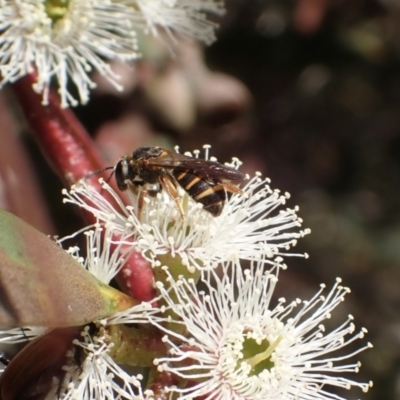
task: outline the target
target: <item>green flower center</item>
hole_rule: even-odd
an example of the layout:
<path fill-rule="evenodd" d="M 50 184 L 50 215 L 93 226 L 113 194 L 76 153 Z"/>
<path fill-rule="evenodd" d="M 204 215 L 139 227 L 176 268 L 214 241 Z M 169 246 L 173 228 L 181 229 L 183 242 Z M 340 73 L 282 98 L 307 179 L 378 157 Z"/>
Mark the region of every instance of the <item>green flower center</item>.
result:
<path fill-rule="evenodd" d="M 57 22 L 59 20 L 63 18 L 68 11 L 70 0 L 46 0 L 44 3 L 46 13 L 51 20 L 52 20 L 53 24 Z"/>
<path fill-rule="evenodd" d="M 242 350 L 243 354 L 243 360 L 249 364 L 252 368 L 249 376 L 256 376 L 266 369 L 269 370 L 274 366 L 274 364 L 270 357 L 273 352 L 282 339 L 283 338 L 279 336 L 272 344 L 265 338 L 261 343 L 257 343 L 255 339 L 249 338 L 245 339 Z"/>

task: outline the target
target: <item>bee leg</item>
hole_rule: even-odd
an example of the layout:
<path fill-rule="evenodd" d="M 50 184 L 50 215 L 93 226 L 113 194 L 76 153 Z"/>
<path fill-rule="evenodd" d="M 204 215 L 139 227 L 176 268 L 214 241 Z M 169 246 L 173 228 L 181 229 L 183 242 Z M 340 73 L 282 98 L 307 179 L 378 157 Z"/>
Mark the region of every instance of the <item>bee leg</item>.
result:
<path fill-rule="evenodd" d="M 174 201 L 181 215 L 183 221 L 184 219 L 185 221 L 185 217 L 181 202 L 180 201 L 179 196 L 174 178 L 168 175 L 164 174 L 163 174 L 159 176 L 159 180 L 162 187 L 166 192 Z"/>
<path fill-rule="evenodd" d="M 140 193 L 138 199 L 138 217 L 140 221 L 141 219 L 143 209 L 144 201 L 144 200 L 148 193 L 148 190 L 145 188 L 143 188 Z"/>
<path fill-rule="evenodd" d="M 138 202 L 138 215 L 139 219 L 141 219 L 142 211 L 143 211 L 144 201 L 145 197 L 148 196 L 155 197 L 161 190 L 161 186 L 155 189 L 148 189 L 147 187 L 143 187 L 139 195 Z M 136 186 L 137 188 L 139 187 L 137 186 Z"/>
<path fill-rule="evenodd" d="M 222 184 L 215 185 L 214 188 L 216 189 L 220 187 L 224 188 L 226 191 L 231 193 L 238 194 L 243 194 L 243 192 L 240 188 L 235 185 L 227 183 L 220 183 Z"/>

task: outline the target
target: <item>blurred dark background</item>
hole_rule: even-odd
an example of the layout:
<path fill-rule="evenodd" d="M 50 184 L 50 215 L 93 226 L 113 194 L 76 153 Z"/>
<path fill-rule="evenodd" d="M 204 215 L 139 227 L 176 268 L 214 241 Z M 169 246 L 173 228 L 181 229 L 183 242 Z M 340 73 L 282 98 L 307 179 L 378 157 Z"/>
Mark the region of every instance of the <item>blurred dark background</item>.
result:
<path fill-rule="evenodd" d="M 300 205 L 300 214 L 313 232 L 298 244 L 311 256 L 308 260 L 289 259 L 288 270 L 281 278 L 280 289 L 287 296 L 309 297 L 308 290 L 314 291 L 319 282 L 331 284 L 336 276 L 342 277 L 344 284 L 352 289 L 339 319 L 350 313 L 354 315 L 356 325 L 368 327 L 368 339 L 375 347 L 359 356 L 363 365 L 357 378 L 363 381 L 374 380 L 374 387 L 367 395 L 355 390 L 341 395 L 349 399 L 400 399 L 400 56 L 400 1 L 348 0 L 344 1 L 324 0 L 264 1 L 231 2 L 226 23 L 215 45 L 206 50 L 206 56 L 213 68 L 235 76 L 246 85 L 254 100 L 247 115 L 249 128 L 245 138 L 238 135 L 234 145 L 236 153 L 247 164 L 252 164 L 272 179 L 272 185 L 292 194 L 292 204 Z M 217 139 L 224 150 L 226 145 Z"/>
<path fill-rule="evenodd" d="M 305 227 L 311 228 L 312 233 L 300 241 L 296 251 L 309 253 L 310 259 L 291 258 L 278 286 L 279 295 L 304 298 L 312 296 L 322 281 L 331 286 L 338 275 L 353 291 L 332 319 L 339 322 L 351 312 L 358 328 L 364 326 L 370 331 L 366 339 L 374 344 L 374 348 L 357 356 L 362 362 L 361 372 L 354 378 L 360 381 L 374 380 L 374 388 L 366 394 L 356 390 L 340 394 L 347 399 L 385 400 L 400 399 L 400 0 L 227 0 L 227 13 L 220 22 L 217 42 L 205 49 L 190 43 L 172 50 L 149 38 L 141 38 L 144 58 L 133 71 L 117 64 L 127 90 L 119 95 L 99 78 L 99 88 L 88 105 L 74 111 L 98 142 L 111 165 L 122 155 L 143 144 L 170 146 L 177 144 L 184 150 L 199 148 L 205 143 L 212 143 L 212 153 L 221 161 L 229 161 L 233 155 L 243 160 L 245 172 L 261 171 L 272 180 L 271 186 L 291 193 L 290 207 L 299 205 Z M 46 171 L 45 163 L 31 143 L 42 178 L 41 187 L 46 191 L 57 233 L 67 234 L 80 223 L 65 212 L 58 196 L 57 178 Z M 357 341 L 354 348 L 359 347 L 363 341 Z"/>

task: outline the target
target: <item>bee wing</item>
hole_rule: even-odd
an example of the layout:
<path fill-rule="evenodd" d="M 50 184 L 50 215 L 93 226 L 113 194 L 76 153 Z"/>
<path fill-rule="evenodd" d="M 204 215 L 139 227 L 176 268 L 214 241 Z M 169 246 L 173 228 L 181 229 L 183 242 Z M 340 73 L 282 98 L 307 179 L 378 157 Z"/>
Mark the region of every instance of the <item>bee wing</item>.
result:
<path fill-rule="evenodd" d="M 239 183 L 245 179 L 245 175 L 236 169 L 219 163 L 214 161 L 209 161 L 202 159 L 187 156 L 180 154 L 165 151 L 167 155 L 163 155 L 152 160 L 150 164 L 153 166 L 185 171 L 189 170 L 189 171 L 203 179 L 211 181 L 225 182 L 235 182 Z"/>
<path fill-rule="evenodd" d="M 245 175 L 236 169 L 235 168 L 224 165 L 217 162 L 201 160 L 196 160 L 201 162 L 196 163 L 189 168 L 196 175 L 206 180 L 222 182 L 230 182 L 239 183 L 245 179 Z"/>

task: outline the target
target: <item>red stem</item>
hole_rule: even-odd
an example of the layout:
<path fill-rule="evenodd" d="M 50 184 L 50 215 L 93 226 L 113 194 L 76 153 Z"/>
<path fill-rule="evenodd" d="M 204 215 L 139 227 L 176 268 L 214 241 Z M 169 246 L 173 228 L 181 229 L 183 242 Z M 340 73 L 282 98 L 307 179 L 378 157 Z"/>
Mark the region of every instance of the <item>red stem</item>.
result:
<path fill-rule="evenodd" d="M 59 99 L 56 93 L 49 91 L 49 105 L 44 107 L 41 103 L 41 96 L 34 92 L 31 86 L 35 81 L 35 75 L 26 75 L 13 85 L 14 91 L 45 157 L 53 169 L 67 185 L 72 185 L 92 171 L 102 169 L 104 161 L 83 126 L 77 119 L 70 109 L 62 109 L 59 105 Z M 98 177 L 94 176 L 90 179 L 90 184 L 100 188 Z"/>
<path fill-rule="evenodd" d="M 41 103 L 41 96 L 33 91 L 32 84 L 36 82 L 36 77 L 33 73 L 23 77 L 13 85 L 14 91 L 28 122 L 41 149 L 43 154 L 51 166 L 67 187 L 77 182 L 91 172 L 104 168 L 105 164 L 97 148 L 85 129 L 70 109 L 61 109 L 59 98 L 55 91 L 50 91 L 49 98 L 49 105 L 44 107 Z M 155 291 L 153 287 L 153 274 L 150 264 L 138 253 L 133 253 L 126 263 L 124 268 L 117 278 L 118 283 L 123 291 L 140 301 L 151 301 L 155 296 Z M 99 175 L 87 177 L 87 181 L 97 190 L 102 191 L 101 186 L 98 181 Z M 94 216 L 90 213 L 84 211 L 83 218 L 90 224 L 94 223 Z M 111 197 L 103 189 L 102 193 L 111 202 Z"/>

